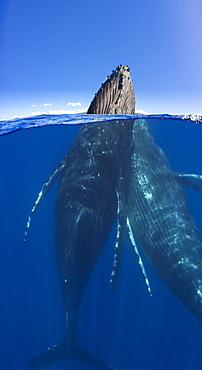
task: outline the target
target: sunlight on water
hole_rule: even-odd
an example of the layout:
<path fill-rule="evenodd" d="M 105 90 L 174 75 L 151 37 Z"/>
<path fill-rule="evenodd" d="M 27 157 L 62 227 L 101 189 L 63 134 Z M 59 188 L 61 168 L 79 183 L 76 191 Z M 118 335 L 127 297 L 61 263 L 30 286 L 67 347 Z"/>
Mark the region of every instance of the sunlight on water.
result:
<path fill-rule="evenodd" d="M 198 115 L 179 115 L 159 114 L 155 114 L 145 115 L 141 114 L 129 115 L 106 115 L 98 114 L 100 115 L 76 114 L 62 114 L 58 115 L 44 115 L 25 117 L 21 118 L 17 118 L 9 120 L 0 121 L 0 135 L 4 135 L 20 130 L 24 129 L 28 129 L 47 126 L 54 125 L 74 125 L 98 122 L 111 121 L 118 120 L 139 119 L 143 118 L 148 119 L 162 119 L 179 120 L 192 121 L 198 123 L 202 123 L 202 116 Z"/>

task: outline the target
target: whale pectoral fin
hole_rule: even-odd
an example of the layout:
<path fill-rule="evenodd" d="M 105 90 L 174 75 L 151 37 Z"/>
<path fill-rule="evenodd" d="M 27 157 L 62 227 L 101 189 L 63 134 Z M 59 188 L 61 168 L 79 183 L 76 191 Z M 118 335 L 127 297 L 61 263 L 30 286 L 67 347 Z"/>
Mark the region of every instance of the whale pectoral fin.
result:
<path fill-rule="evenodd" d="M 51 174 L 43 185 L 33 206 L 28 217 L 24 237 L 24 244 L 26 248 L 27 242 L 27 237 L 29 229 L 31 224 L 32 218 L 37 208 L 44 198 L 50 189 L 61 173 L 65 167 L 65 165 L 61 162 L 55 169 Z"/>
<path fill-rule="evenodd" d="M 152 294 L 149 281 L 143 264 L 142 260 L 137 247 L 133 233 L 130 223 L 129 219 L 127 217 L 127 226 L 129 238 L 131 242 L 133 249 L 142 273 L 146 284 L 149 295 L 152 296 Z"/>
<path fill-rule="evenodd" d="M 117 231 L 116 242 L 114 250 L 115 250 L 114 256 L 114 260 L 111 274 L 110 283 L 110 287 L 113 291 L 116 288 L 118 276 L 121 260 L 124 242 L 125 238 L 126 230 L 126 217 L 124 209 L 123 197 L 124 191 L 124 179 L 125 178 L 121 177 L 118 182 L 116 190 L 117 196 L 118 209 L 117 212 Z"/>
<path fill-rule="evenodd" d="M 202 192 L 202 175 L 191 174 L 187 174 L 179 172 L 176 172 L 174 173 L 176 177 L 178 182 L 183 186 L 186 186 L 192 188 L 197 191 Z"/>
<path fill-rule="evenodd" d="M 114 370 L 111 366 L 100 359 L 96 356 L 95 356 L 86 349 L 82 347 L 77 343 L 74 345 L 68 346 L 66 339 L 61 342 L 61 343 L 54 346 L 41 353 L 37 356 L 32 359 L 29 365 L 29 370 L 33 370 L 38 366 L 51 364 L 60 361 L 71 360 L 75 359 L 103 370 Z"/>

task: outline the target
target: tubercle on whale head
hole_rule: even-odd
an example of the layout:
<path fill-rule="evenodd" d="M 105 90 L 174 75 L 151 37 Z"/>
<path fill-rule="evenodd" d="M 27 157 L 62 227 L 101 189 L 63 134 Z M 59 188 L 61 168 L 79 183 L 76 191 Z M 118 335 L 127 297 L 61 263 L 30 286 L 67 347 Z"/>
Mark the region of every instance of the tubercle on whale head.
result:
<path fill-rule="evenodd" d="M 120 65 L 114 70 L 112 70 L 111 76 L 107 76 L 107 78 L 101 86 L 97 93 L 95 95 L 88 109 L 87 114 L 135 114 L 135 97 L 134 90 L 129 67 L 124 65 Z"/>

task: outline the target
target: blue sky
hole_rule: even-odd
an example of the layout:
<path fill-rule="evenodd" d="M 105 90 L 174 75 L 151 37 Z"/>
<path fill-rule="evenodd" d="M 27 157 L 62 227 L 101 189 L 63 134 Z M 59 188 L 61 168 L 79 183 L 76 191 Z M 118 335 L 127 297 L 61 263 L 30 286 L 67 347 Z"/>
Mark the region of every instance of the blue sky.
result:
<path fill-rule="evenodd" d="M 108 74 L 119 64 L 126 64 L 130 66 L 134 83 L 137 104 L 135 108 L 152 113 L 198 114 L 202 112 L 202 0 L 168 0 L 164 1 L 154 0 L 106 0 L 73 0 L 1 0 L 0 5 L 0 118 L 7 118 L 41 112 L 52 112 L 79 109 L 83 109 L 88 106 L 95 93 Z M 66 105 L 71 102 L 77 105 Z"/>

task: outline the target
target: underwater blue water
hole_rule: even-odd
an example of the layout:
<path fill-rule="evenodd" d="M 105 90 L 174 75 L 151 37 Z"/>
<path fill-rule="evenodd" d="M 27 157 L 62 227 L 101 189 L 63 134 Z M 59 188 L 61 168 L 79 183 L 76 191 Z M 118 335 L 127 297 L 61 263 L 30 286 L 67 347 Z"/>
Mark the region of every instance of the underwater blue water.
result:
<path fill-rule="evenodd" d="M 43 183 L 68 150 L 79 129 L 79 124 L 98 120 L 98 116 L 74 115 L 70 116 L 39 116 L 0 122 L 0 166 L 1 170 L 0 197 L 1 210 L 0 214 L 1 232 L 0 285 L 1 308 L 0 323 L 1 332 L 0 347 L 0 369 L 11 370 L 26 370 L 30 359 L 47 348 L 61 341 L 64 335 L 65 323 L 54 245 L 54 205 L 57 189 L 57 182 L 52 188 L 35 214 L 29 234 L 27 249 L 23 244 L 24 231 L 28 215 Z M 144 259 L 144 264 L 148 275 L 153 295 L 149 296 L 131 247 L 129 241 L 125 242 L 123 257 L 116 291 L 110 291 L 109 282 L 113 259 L 116 228 L 114 227 L 103 252 L 93 271 L 85 291 L 80 311 L 78 326 L 78 338 L 80 343 L 118 370 L 191 370 L 201 368 L 202 324 L 189 312 L 160 279 Z M 165 151 L 173 170 L 182 172 L 202 174 L 202 129 L 201 118 L 168 116 L 147 117 L 151 130 L 156 142 Z M 186 189 L 189 205 L 202 235 L 202 194 L 191 189 Z M 74 360 L 52 364 L 38 369 L 63 370 L 89 370 L 94 368 Z M 104 121 L 110 117 L 99 117 Z M 129 119 L 127 115 L 120 119 Z"/>

